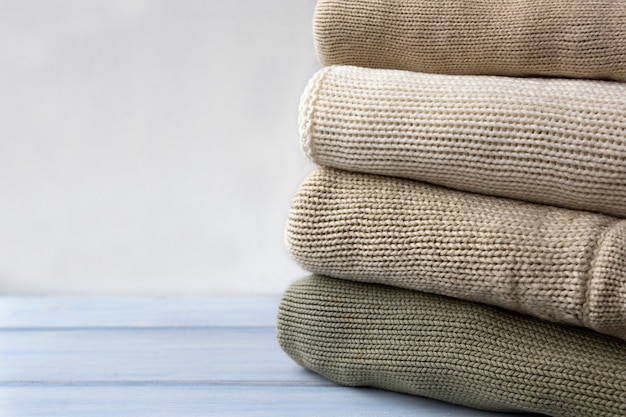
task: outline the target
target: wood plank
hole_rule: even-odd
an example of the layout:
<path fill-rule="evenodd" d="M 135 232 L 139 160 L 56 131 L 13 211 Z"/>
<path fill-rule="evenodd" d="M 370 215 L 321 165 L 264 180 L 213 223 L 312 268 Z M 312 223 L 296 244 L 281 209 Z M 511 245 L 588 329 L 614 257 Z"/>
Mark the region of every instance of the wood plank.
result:
<path fill-rule="evenodd" d="M 279 297 L 182 297 L 160 298 L 124 297 L 0 297 L 0 328 L 51 327 L 152 327 L 184 326 L 188 327 L 199 326 L 275 326 Z"/>
<path fill-rule="evenodd" d="M 3 417 L 61 417 L 147 416 L 154 417 L 175 416 L 195 417 L 206 416 L 311 417 L 327 416 L 340 417 L 356 416 L 363 417 L 449 417 L 453 416 L 474 417 L 531 417 L 525 414 L 508 414 L 484 412 L 429 399 L 366 388 L 326 387 L 226 387 L 199 386 L 191 384 L 174 386 L 70 386 L 32 387 L 25 389 L 18 387 L 3 388 L 0 392 L 0 402 Z"/>
<path fill-rule="evenodd" d="M 179 381 L 205 383 L 209 381 L 289 381 L 293 383 L 316 384 L 327 384 L 321 377 L 309 372 L 305 372 L 283 353 L 278 345 L 274 327 L 205 327 L 201 328 L 123 328 L 29 331 L 2 331 L 0 339 L 0 384 L 15 381 L 118 381 L 122 382 L 143 381 Z"/>

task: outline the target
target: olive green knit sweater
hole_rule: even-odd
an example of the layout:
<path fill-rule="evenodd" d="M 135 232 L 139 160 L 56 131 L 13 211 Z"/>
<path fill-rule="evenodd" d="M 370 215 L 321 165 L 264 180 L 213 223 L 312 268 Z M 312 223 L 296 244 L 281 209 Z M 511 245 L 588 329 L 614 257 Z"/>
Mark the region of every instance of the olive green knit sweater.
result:
<path fill-rule="evenodd" d="M 336 383 L 353 386 L 370 386 L 429 397 L 491 411 L 526 411 L 542 413 L 556 417 L 623 417 L 626 413 L 626 344 L 619 340 L 585 329 L 554 324 L 531 317 L 472 302 L 380 285 L 360 283 L 318 276 L 314 276 L 291 285 L 282 298 L 278 319 L 278 340 L 283 350 L 299 364 L 324 376 Z"/>

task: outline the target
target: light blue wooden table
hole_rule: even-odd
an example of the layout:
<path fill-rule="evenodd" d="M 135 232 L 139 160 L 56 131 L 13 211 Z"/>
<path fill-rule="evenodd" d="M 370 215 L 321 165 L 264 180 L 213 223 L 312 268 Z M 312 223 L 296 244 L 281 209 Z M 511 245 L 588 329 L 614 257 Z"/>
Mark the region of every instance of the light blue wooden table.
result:
<path fill-rule="evenodd" d="M 281 351 L 276 342 L 275 327 L 278 298 L 124 298 L 64 297 L 38 298 L 0 297 L 0 417 L 34 417 L 165 416 L 371 416 L 504 417 L 510 415 L 483 412 L 427 399 L 367 388 L 350 388 L 337 386 L 297 366 Z"/>

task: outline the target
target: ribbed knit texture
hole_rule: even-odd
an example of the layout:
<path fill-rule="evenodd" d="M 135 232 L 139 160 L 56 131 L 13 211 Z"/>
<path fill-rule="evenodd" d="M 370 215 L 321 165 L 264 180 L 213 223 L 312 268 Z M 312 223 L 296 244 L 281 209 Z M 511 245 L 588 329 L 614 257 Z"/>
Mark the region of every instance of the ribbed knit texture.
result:
<path fill-rule="evenodd" d="M 293 258 L 309 271 L 338 278 L 380 283 L 492 304 L 553 321 L 583 326 L 626 339 L 626 221 L 599 214 L 558 208 L 456 191 L 411 180 L 347 172 L 329 168 L 320 168 L 309 176 L 300 187 L 290 210 L 286 233 L 287 247 Z"/>
<path fill-rule="evenodd" d="M 434 73 L 457 74 L 529 75 L 626 80 L 626 2 L 611 0 L 471 0 L 318 0 L 314 19 L 314 33 L 319 60 L 325 65 L 342 64 L 366 67 L 398 69 Z"/>
<path fill-rule="evenodd" d="M 439 75 L 338 66 L 321 69 L 311 80 L 302 98 L 300 112 L 300 130 L 303 147 L 308 156 L 317 164 L 349 170 L 416 179 L 456 189 L 626 217 L 626 83 L 583 80 Z"/>
<path fill-rule="evenodd" d="M 352 386 L 364 385 L 435 398 L 468 406 L 493 411 L 532 411 L 556 417 L 623 417 L 626 413 L 626 344 L 619 340 L 584 329 L 554 324 L 527 316 L 479 304 L 435 295 L 372 284 L 366 284 L 315 276 L 295 283 L 284 294 L 278 313 L 278 339 L 282 349 L 299 364 L 337 383 Z"/>

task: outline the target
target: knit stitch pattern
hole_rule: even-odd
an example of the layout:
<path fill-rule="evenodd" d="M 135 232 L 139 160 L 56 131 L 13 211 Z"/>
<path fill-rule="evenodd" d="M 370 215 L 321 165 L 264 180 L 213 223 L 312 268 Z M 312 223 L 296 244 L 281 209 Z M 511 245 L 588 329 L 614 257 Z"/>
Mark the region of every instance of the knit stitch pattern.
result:
<path fill-rule="evenodd" d="M 287 248 L 294 259 L 310 272 L 338 278 L 385 284 L 491 304 L 557 322 L 583 326 L 626 339 L 626 221 L 601 214 L 571 210 L 457 191 L 411 180 L 350 172 L 329 168 L 319 168 L 310 175 L 299 188 L 289 214 L 286 232 Z"/>
<path fill-rule="evenodd" d="M 278 313 L 278 340 L 283 350 L 297 363 L 337 383 L 352 386 L 371 386 L 406 393 L 425 396 L 481 409 L 504 412 L 536 412 L 555 417 L 623 417 L 626 413 L 626 344 L 619 340 L 586 329 L 554 324 L 528 316 L 472 302 L 380 285 L 359 283 L 318 276 L 314 276 L 294 283 L 284 294 Z"/>
<path fill-rule="evenodd" d="M 300 109 L 300 132 L 303 148 L 310 159 L 318 164 L 347 170 L 410 178 L 461 190 L 626 217 L 626 83 L 585 80 L 439 75 L 390 70 L 376 70 L 345 66 L 322 68 L 311 80 L 302 97 Z"/>
<path fill-rule="evenodd" d="M 531 75 L 601 79 L 626 81 L 626 2 L 610 0 L 472 0 L 318 0 L 314 18 L 314 33 L 318 57 L 323 65 L 341 64 L 377 68 L 399 69 L 431 73 L 523 76 Z"/>

